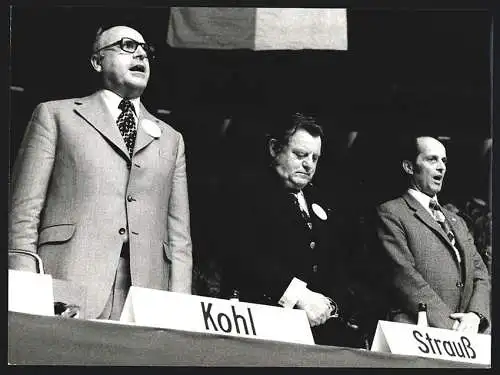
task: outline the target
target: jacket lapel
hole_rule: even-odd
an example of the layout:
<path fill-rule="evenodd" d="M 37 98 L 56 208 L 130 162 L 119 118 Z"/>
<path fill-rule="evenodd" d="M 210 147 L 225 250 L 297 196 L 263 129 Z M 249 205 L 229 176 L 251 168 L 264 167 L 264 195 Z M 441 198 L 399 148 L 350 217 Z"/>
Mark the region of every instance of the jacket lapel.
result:
<path fill-rule="evenodd" d="M 431 215 L 416 199 L 406 192 L 403 196 L 403 198 L 411 209 L 414 211 L 415 216 L 421 220 L 424 224 L 432 229 L 453 251 L 452 246 L 445 234 L 440 225 Z"/>
<path fill-rule="evenodd" d="M 92 126 L 104 137 L 111 143 L 117 147 L 125 158 L 130 159 L 127 148 L 118 128 L 115 123 L 101 96 L 97 92 L 87 97 L 81 99 L 75 100 L 75 110 L 86 122 Z"/>
<path fill-rule="evenodd" d="M 463 264 L 467 273 L 471 270 L 468 270 L 469 266 L 472 266 L 472 259 L 469 258 L 469 252 L 464 250 L 464 246 L 467 246 L 463 242 L 467 237 L 467 233 L 463 233 L 463 231 L 458 224 L 458 219 L 455 214 L 445 208 L 443 208 L 444 213 L 446 217 L 451 228 L 455 235 L 455 245 L 461 255 Z"/>
<path fill-rule="evenodd" d="M 137 126 L 137 134 L 136 141 L 134 149 L 134 154 L 140 151 L 150 144 L 156 137 L 148 133 L 145 129 L 145 121 L 150 121 L 160 129 L 161 129 L 160 121 L 151 115 L 146 109 L 141 102 L 141 108 Z"/>

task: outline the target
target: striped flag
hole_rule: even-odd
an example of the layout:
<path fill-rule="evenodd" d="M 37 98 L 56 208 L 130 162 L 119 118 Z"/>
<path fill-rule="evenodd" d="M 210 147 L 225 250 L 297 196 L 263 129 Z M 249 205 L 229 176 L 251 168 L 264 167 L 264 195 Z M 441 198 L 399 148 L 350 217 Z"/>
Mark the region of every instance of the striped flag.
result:
<path fill-rule="evenodd" d="M 207 49 L 240 49 L 263 50 L 297 50 L 306 49 L 329 50 L 347 50 L 347 18 L 346 9 L 342 8 L 328 9 L 302 8 L 226 8 L 204 7 L 172 7 L 170 15 L 167 42 L 171 47 Z"/>

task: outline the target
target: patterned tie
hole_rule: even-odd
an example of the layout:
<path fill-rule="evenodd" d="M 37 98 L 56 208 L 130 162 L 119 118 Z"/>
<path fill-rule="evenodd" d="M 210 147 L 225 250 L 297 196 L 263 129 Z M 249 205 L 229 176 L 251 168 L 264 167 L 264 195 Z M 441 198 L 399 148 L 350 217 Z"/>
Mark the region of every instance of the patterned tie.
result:
<path fill-rule="evenodd" d="M 133 150 L 135 142 L 137 132 L 136 128 L 134 112 L 134 108 L 131 102 L 127 99 L 123 99 L 119 104 L 118 108 L 122 111 L 118 117 L 117 121 L 117 125 L 122 135 L 130 155 L 132 157 Z"/>
<path fill-rule="evenodd" d="M 429 205 L 434 215 L 435 220 L 438 222 L 446 234 L 451 244 L 452 244 L 458 259 L 461 263 L 461 258 L 459 253 L 455 246 L 455 236 L 443 212 L 441 207 L 436 200 L 430 200 Z"/>
<path fill-rule="evenodd" d="M 297 210 L 299 211 L 302 218 L 309 229 L 312 229 L 312 222 L 310 217 L 308 213 L 304 210 L 300 204 L 299 200 L 297 195 L 292 193 L 293 194 L 289 194 L 292 196 L 292 200 Z"/>

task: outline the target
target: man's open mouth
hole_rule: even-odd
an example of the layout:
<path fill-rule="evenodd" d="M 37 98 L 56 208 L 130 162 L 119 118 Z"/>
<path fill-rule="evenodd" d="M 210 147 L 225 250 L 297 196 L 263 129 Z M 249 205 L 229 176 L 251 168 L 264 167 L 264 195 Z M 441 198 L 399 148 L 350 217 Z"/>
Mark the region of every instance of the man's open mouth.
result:
<path fill-rule="evenodd" d="M 140 72 L 144 73 L 146 70 L 145 66 L 143 65 L 138 65 L 140 64 L 136 65 L 133 66 L 128 70 L 136 72 Z"/>

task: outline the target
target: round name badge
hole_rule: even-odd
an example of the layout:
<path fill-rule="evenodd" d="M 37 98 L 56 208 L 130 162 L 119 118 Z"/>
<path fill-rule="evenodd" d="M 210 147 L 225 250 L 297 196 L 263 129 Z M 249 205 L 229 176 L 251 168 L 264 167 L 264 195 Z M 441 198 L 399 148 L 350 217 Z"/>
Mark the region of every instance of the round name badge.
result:
<path fill-rule="evenodd" d="M 146 133 L 155 138 L 159 138 L 161 134 L 161 130 L 159 126 L 150 120 L 146 119 L 142 120 L 141 124 Z"/>
<path fill-rule="evenodd" d="M 319 219 L 323 220 L 327 220 L 327 215 L 325 211 L 322 207 L 315 203 L 313 203 L 312 206 L 311 205 L 313 211 Z"/>

